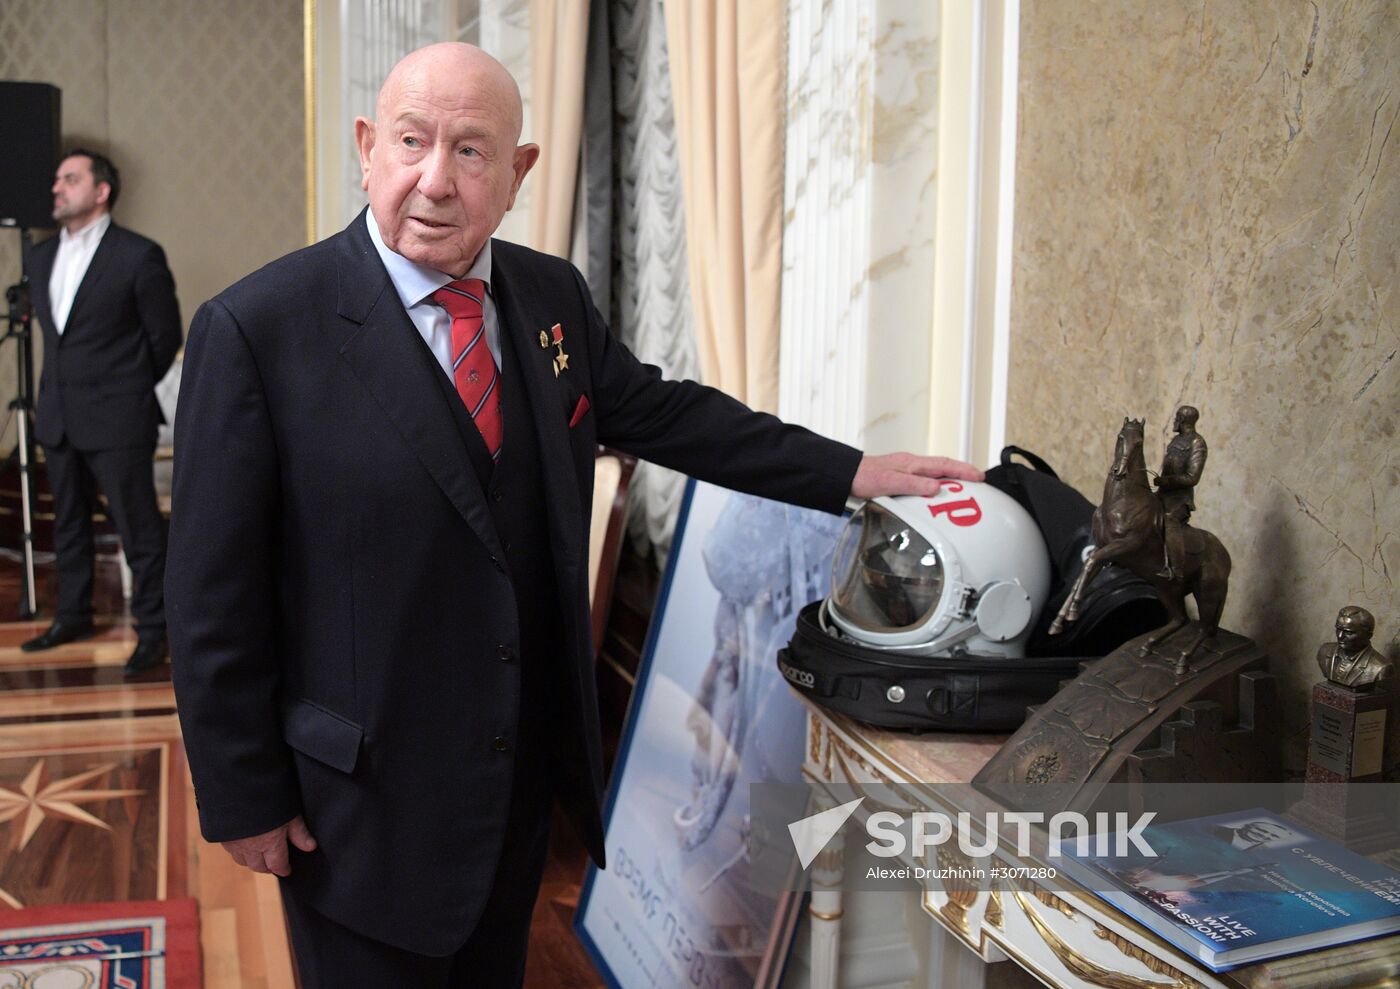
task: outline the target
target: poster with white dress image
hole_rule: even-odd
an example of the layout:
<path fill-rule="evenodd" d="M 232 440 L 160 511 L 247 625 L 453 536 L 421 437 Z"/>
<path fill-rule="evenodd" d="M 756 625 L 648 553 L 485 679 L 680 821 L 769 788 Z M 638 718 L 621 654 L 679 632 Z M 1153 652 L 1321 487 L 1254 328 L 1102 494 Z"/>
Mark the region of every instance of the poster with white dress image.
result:
<path fill-rule="evenodd" d="M 691 481 L 688 486 L 613 774 L 605 811 L 607 870 L 589 869 L 574 926 L 610 985 L 623 989 L 664 986 L 734 989 L 776 985 L 786 959 L 795 907 L 794 894 L 775 893 L 750 877 L 749 785 L 756 783 L 800 784 L 805 728 L 804 707 L 777 671 L 775 656 L 793 635 L 798 610 L 829 591 L 831 556 L 844 519 Z"/>

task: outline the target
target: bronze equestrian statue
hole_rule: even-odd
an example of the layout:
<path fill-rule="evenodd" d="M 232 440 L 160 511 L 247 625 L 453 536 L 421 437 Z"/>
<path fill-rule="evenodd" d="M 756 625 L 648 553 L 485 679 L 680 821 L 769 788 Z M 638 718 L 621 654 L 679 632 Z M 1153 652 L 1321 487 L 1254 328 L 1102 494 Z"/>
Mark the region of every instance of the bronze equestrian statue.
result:
<path fill-rule="evenodd" d="M 1188 523 L 1195 508 L 1194 489 L 1201 479 L 1208 453 L 1206 441 L 1195 429 L 1199 416 L 1198 410 L 1192 406 L 1182 405 L 1176 410 L 1173 425 L 1176 435 L 1171 439 L 1164 454 L 1160 473 L 1153 481 L 1163 502 L 1164 510 L 1163 520 L 1171 518 L 1184 525 Z M 1171 577 L 1170 562 L 1164 559 L 1161 576 Z"/>
<path fill-rule="evenodd" d="M 1208 453 L 1204 438 L 1195 429 L 1200 416 L 1197 409 L 1187 404 L 1177 409 L 1174 419 L 1175 436 L 1170 441 L 1164 454 L 1160 475 L 1153 480 L 1162 499 L 1166 514 L 1183 524 L 1189 523 L 1191 515 L 1195 509 L 1194 489 L 1201 479 Z"/>
<path fill-rule="evenodd" d="M 1106 479 L 1102 501 L 1092 516 L 1094 549 L 1049 631 L 1056 635 L 1078 618 L 1086 589 L 1104 566 L 1112 562 L 1123 566 L 1151 584 L 1169 614 L 1169 623 L 1153 633 L 1140 650 L 1145 654 L 1189 623 L 1184 598 L 1193 595 L 1200 618 L 1177 658 L 1175 673 L 1185 675 L 1190 657 L 1206 638 L 1214 638 L 1225 603 L 1231 562 L 1228 552 L 1213 534 L 1188 524 L 1167 513 L 1162 498 L 1151 489 L 1143 451 L 1143 420 L 1126 418 L 1117 439 L 1113 464 Z"/>

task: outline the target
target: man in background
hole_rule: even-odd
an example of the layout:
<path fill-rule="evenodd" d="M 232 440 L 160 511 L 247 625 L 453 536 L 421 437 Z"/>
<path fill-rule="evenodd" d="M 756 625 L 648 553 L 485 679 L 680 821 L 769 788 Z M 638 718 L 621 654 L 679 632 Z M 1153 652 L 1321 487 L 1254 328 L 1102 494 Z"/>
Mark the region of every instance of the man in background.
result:
<path fill-rule="evenodd" d="M 341 233 L 263 268 L 201 307 L 192 325 L 179 400 L 169 576 L 174 685 L 204 833 L 249 869 L 279 874 L 302 986 L 518 987 L 523 977 L 531 912 L 544 868 L 551 803 L 558 798 L 596 861 L 603 863 L 602 754 L 588 615 L 587 548 L 595 455 L 599 442 L 748 493 L 839 513 L 849 495 L 934 494 L 940 476 L 981 479 L 981 472 L 957 461 L 900 454 L 877 458 L 750 410 L 713 388 L 664 379 L 609 334 L 578 272 L 566 262 L 491 238 L 540 152 L 520 143 L 521 98 L 502 65 L 472 45 L 438 44 L 410 54 L 388 74 L 372 119 L 355 121 L 368 208 Z"/>
<path fill-rule="evenodd" d="M 62 159 L 53 185 L 54 211 L 61 232 L 34 248 L 31 265 L 34 310 L 43 332 L 44 354 L 34 435 L 44 449 L 54 501 L 58 602 L 52 626 L 20 647 L 32 653 L 93 635 L 93 515 L 98 490 L 107 498 L 107 514 L 118 531 L 133 578 L 131 609 L 139 642 L 124 668 L 129 677 L 160 664 L 168 653 L 163 597 L 166 533 L 154 490 L 153 459 L 161 414 L 154 389 L 169 368 L 181 344 L 182 330 L 173 278 L 160 245 L 111 221 L 121 187 L 119 173 L 108 157 L 77 148 Z"/>

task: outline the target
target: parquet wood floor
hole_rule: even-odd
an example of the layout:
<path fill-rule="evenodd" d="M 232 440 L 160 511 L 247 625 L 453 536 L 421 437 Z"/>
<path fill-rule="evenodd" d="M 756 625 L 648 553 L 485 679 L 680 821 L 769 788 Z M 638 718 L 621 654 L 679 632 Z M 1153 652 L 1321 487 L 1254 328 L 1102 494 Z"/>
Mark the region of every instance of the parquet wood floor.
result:
<path fill-rule="evenodd" d="M 222 849 L 201 840 L 166 665 L 133 682 L 122 680 L 121 667 L 136 642 L 120 594 L 120 576 L 114 558 L 99 561 L 96 602 L 100 632 L 94 638 L 37 654 L 24 654 L 17 646 L 46 627 L 48 621 L 4 621 L 19 611 L 19 565 L 0 556 L 0 925 L 5 909 L 54 903 L 192 896 L 199 900 L 206 989 L 293 989 L 295 982 L 276 879 L 237 867 Z M 526 985 L 532 989 L 594 989 L 604 984 L 571 929 L 587 855 L 561 816 L 555 817 L 549 862 L 533 921 Z M 54 587 L 51 565 L 38 571 L 41 615 L 51 615 Z"/>

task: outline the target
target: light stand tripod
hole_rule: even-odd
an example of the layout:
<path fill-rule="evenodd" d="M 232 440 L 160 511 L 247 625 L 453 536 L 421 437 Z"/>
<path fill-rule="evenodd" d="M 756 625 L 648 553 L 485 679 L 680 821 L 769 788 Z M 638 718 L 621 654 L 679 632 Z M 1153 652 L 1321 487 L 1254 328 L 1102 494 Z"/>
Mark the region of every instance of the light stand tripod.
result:
<path fill-rule="evenodd" d="M 20 607 L 21 617 L 30 618 L 38 614 L 33 542 L 34 497 L 33 484 L 34 442 L 32 432 L 33 392 L 32 308 L 30 299 L 28 271 L 32 238 L 28 228 L 21 228 L 21 280 L 6 290 L 8 329 L 1 341 L 14 338 L 17 346 L 17 381 L 16 396 L 9 406 L 12 416 L 17 422 L 17 450 L 21 512 L 23 568 Z"/>

